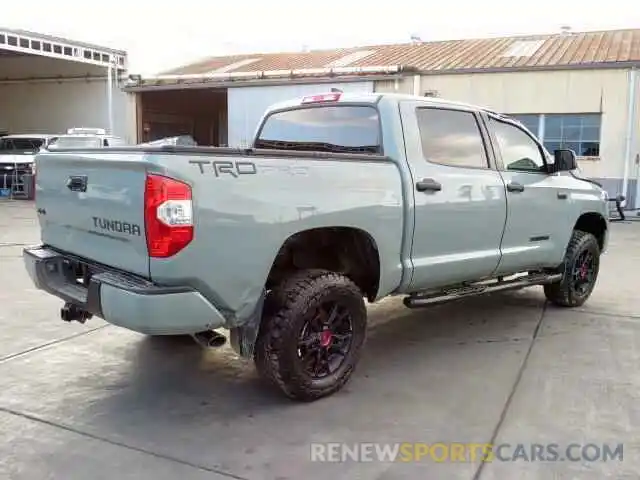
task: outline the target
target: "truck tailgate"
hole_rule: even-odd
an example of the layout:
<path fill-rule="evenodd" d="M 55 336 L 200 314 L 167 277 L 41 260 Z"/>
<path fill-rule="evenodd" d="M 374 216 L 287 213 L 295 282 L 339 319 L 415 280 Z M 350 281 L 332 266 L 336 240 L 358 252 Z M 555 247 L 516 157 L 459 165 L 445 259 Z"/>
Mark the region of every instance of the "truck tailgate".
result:
<path fill-rule="evenodd" d="M 144 204 L 146 165 L 143 154 L 77 153 L 45 153 L 37 159 L 36 207 L 38 211 L 41 228 L 41 239 L 44 244 L 97 262 L 143 276 L 149 277 L 149 259 L 145 235 Z"/>

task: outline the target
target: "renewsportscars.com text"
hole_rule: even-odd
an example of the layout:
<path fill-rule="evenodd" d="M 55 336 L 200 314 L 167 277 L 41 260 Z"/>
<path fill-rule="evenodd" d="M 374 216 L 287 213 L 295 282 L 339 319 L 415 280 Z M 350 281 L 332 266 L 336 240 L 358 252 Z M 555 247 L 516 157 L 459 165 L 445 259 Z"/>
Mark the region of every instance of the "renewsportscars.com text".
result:
<path fill-rule="evenodd" d="M 477 443 L 406 443 L 358 443 L 354 444 L 338 443 L 311 443 L 311 462 L 446 462 L 455 463 L 480 461 L 487 462 L 592 462 L 623 461 L 623 444 L 589 443 L 571 443 L 564 445 L 553 443 L 543 444 L 507 443 L 499 444 Z"/>

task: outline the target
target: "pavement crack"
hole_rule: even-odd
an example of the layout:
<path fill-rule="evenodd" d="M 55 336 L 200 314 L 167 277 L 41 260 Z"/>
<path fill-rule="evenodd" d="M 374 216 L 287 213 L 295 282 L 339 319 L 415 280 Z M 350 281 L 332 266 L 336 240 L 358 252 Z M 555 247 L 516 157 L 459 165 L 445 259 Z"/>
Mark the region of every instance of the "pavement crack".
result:
<path fill-rule="evenodd" d="M 505 420 L 510 406 L 521 381 L 534 345 L 537 339 L 545 317 L 548 303 L 545 302 L 539 319 L 534 329 L 529 346 L 523 360 L 509 394 L 501 412 L 499 419 L 495 426 L 488 444 L 492 445 L 494 444 Z M 472 478 L 472 480 L 480 480 L 484 467 L 487 462 L 482 459 L 475 473 Z"/>
<path fill-rule="evenodd" d="M 26 350 L 5 356 L 0 358 L 0 364 L 46 348 L 68 341 L 81 336 L 86 335 L 91 333 L 105 328 L 111 326 L 108 324 L 94 328 L 61 338 L 30 348 Z"/>
<path fill-rule="evenodd" d="M 133 451 L 187 466 L 204 471 L 217 474 L 229 478 L 237 480 L 249 480 L 249 479 L 227 472 L 214 468 L 187 461 L 176 457 L 155 452 L 144 448 L 131 445 L 118 441 L 106 438 L 66 425 L 45 419 L 34 415 L 21 412 L 5 407 L 0 406 L 0 412 L 2 412 L 46 425 L 89 438 Z"/>
<path fill-rule="evenodd" d="M 32 244 L 30 243 L 26 243 L 8 242 L 0 242 L 0 248 L 5 247 L 14 247 L 27 246 Z"/>
<path fill-rule="evenodd" d="M 578 313 L 584 315 L 592 315 L 605 316 L 609 317 L 614 320 L 617 319 L 622 319 L 630 321 L 635 320 L 640 320 L 640 315 L 629 313 L 623 313 L 609 312 L 604 310 L 590 309 L 581 310 L 575 309 L 575 313 Z"/>

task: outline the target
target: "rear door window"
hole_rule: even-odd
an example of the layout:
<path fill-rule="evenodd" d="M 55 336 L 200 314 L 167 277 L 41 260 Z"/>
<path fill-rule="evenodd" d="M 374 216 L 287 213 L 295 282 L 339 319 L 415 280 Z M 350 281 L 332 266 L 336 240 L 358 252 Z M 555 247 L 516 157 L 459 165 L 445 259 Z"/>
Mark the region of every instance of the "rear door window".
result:
<path fill-rule="evenodd" d="M 268 116 L 255 143 L 256 148 L 314 151 L 346 153 L 381 154 L 382 150 L 379 115 L 377 109 L 372 106 L 362 106 L 347 105 L 339 106 L 310 107 L 276 112 Z"/>
<path fill-rule="evenodd" d="M 448 166 L 472 168 L 489 168 L 488 160 L 483 139 L 475 115 L 471 112 L 438 108 L 419 108 L 416 112 L 421 139 L 422 151 L 426 161 Z"/>

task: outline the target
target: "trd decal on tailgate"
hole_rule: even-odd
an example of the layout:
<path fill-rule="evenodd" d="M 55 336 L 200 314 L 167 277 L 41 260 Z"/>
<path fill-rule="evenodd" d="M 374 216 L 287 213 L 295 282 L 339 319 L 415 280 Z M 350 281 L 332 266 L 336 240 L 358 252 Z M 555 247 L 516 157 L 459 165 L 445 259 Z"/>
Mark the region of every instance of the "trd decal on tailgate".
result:
<path fill-rule="evenodd" d="M 141 229 L 139 225 L 117 220 L 110 219 L 97 217 L 92 217 L 95 227 L 105 231 L 113 232 L 122 233 L 135 236 L 141 236 Z"/>
<path fill-rule="evenodd" d="M 257 173 L 256 165 L 252 162 L 248 161 L 219 161 L 197 160 L 190 160 L 189 163 L 197 165 L 201 173 L 204 174 L 206 169 L 211 169 L 218 178 L 222 174 L 228 174 L 235 178 L 241 175 L 253 175 Z"/>

